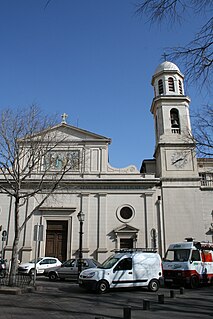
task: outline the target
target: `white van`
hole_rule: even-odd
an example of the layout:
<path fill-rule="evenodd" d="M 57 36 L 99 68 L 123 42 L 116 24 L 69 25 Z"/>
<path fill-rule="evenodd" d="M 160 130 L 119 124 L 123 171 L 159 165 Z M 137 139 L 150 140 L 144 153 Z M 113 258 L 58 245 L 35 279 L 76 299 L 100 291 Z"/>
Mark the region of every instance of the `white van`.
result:
<path fill-rule="evenodd" d="M 89 290 L 93 290 L 99 293 L 104 293 L 110 288 L 137 287 L 148 287 L 149 290 L 155 292 L 158 290 L 162 280 L 162 263 L 161 258 L 158 253 L 154 252 L 149 252 L 138 249 L 132 250 L 122 250 L 116 253 L 107 259 L 102 265 L 97 268 L 94 268 L 82 271 L 79 277 L 79 287 L 85 288 Z"/>
<path fill-rule="evenodd" d="M 193 288 L 197 288 L 200 284 L 204 284 L 213 283 L 213 243 L 205 242 L 201 242 L 195 241 L 191 238 L 186 238 L 187 242 L 182 242 L 170 244 L 163 260 L 163 270 L 165 286 L 169 287 L 173 284 L 176 284 L 186 286 Z"/>

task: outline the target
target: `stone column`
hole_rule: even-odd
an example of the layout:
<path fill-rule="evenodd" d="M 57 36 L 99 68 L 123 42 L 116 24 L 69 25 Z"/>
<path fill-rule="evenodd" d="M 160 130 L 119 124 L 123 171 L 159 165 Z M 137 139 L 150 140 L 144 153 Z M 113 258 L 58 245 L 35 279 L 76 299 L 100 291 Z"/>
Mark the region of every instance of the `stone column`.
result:
<path fill-rule="evenodd" d="M 97 239 L 97 254 L 98 260 L 101 260 L 101 254 L 106 253 L 107 251 L 107 236 L 106 238 L 107 232 L 107 194 L 105 193 L 100 193 L 98 199 L 98 227 L 97 232 L 98 230 Z"/>

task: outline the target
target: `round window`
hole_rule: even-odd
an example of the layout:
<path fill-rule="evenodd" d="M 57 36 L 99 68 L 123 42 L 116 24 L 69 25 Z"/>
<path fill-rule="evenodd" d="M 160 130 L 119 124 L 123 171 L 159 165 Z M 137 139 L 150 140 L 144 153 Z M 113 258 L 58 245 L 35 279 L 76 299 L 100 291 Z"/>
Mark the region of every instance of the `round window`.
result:
<path fill-rule="evenodd" d="M 133 208 L 129 206 L 124 206 L 120 208 L 119 208 L 117 212 L 117 216 L 119 220 L 123 222 L 127 222 L 131 220 L 133 218 L 134 214 Z"/>

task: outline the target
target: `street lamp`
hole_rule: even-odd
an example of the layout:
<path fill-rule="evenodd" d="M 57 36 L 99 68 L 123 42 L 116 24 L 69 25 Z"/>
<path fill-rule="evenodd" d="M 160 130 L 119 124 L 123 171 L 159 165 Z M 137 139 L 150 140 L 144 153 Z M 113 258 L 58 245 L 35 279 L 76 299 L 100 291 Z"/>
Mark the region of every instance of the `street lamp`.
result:
<path fill-rule="evenodd" d="M 82 251 L 82 247 L 83 231 L 83 225 L 85 214 L 81 211 L 80 211 L 77 216 L 80 223 L 79 240 L 79 250 L 78 259 L 79 257 L 78 264 L 78 276 L 79 276 L 82 270 L 82 258 L 83 256 Z"/>

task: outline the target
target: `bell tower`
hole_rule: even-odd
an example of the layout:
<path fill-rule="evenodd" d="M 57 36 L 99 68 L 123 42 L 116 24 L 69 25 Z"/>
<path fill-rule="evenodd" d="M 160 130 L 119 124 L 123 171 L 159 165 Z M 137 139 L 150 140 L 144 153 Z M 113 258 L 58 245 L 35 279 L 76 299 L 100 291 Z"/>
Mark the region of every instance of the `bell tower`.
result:
<path fill-rule="evenodd" d="M 156 159 L 156 173 L 157 177 L 184 177 L 187 171 L 190 176 L 197 176 L 196 161 L 194 150 L 194 145 L 192 137 L 189 110 L 190 98 L 184 94 L 184 77 L 177 66 L 171 62 L 165 61 L 158 66 L 152 78 L 152 84 L 154 88 L 154 97 L 151 108 L 151 111 L 154 117 L 155 127 L 155 141 L 156 139 L 154 156 Z"/>

